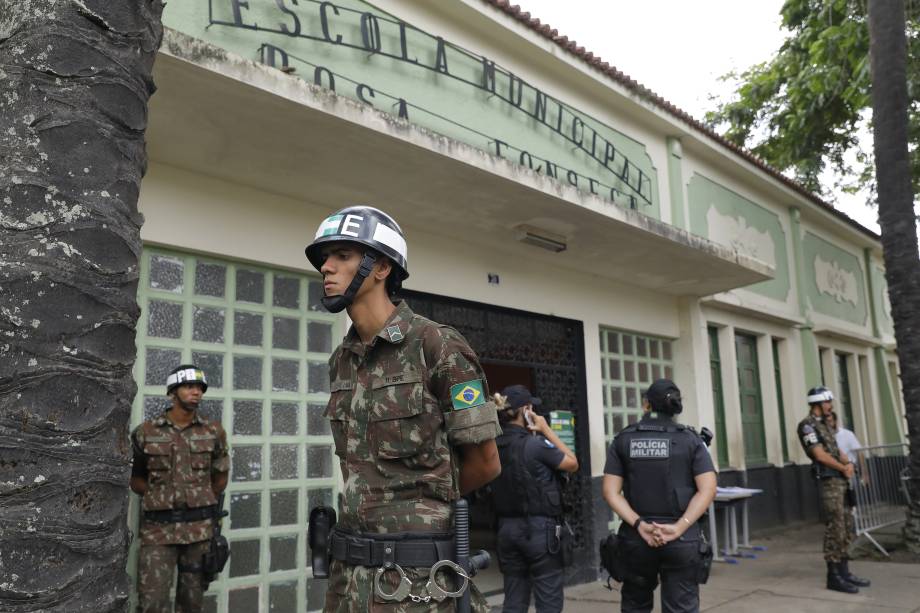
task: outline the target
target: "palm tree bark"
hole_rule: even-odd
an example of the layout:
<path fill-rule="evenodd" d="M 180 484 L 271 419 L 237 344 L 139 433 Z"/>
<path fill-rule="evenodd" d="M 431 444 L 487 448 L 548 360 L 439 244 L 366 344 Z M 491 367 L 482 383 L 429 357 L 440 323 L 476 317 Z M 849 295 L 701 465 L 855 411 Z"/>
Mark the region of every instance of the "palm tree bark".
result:
<path fill-rule="evenodd" d="M 0 0 L 0 361 L 0 611 L 125 611 L 129 592 L 126 565 L 129 535 L 126 523 L 129 469 L 127 429 L 136 386 L 132 377 L 138 309 L 136 297 L 142 216 L 136 211 L 139 186 L 147 164 L 144 137 L 153 63 L 162 35 L 162 0 Z"/>
<path fill-rule="evenodd" d="M 870 0 L 868 7 L 872 85 L 873 118 L 879 217 L 886 272 L 898 351 L 910 446 L 909 464 L 912 477 L 909 482 L 910 502 L 904 534 L 909 549 L 920 555 L 920 324 L 920 256 L 918 248 L 908 149 L 908 98 L 906 74 L 906 26 L 903 0 Z"/>

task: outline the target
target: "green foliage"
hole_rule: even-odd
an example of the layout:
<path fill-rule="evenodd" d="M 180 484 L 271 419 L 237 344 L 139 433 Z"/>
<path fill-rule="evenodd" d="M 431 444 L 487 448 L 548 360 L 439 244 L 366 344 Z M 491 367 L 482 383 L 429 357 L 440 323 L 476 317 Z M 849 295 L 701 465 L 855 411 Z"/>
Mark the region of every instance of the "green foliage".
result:
<path fill-rule="evenodd" d="M 853 192 L 865 187 L 874 190 L 874 173 L 870 142 L 859 142 L 859 132 L 871 119 L 869 40 L 865 0 L 787 0 L 782 9 L 783 26 L 789 33 L 776 55 L 768 61 L 751 67 L 740 75 L 725 75 L 724 80 L 739 79 L 740 83 L 730 101 L 719 104 L 716 110 L 707 114 L 705 122 L 733 143 L 746 147 L 768 163 L 799 181 L 810 190 L 830 196 L 818 179 L 825 168 L 831 168 L 839 178 L 836 188 Z M 920 54 L 911 50 L 920 51 L 920 2 L 909 2 L 907 8 L 909 114 L 912 169 L 915 194 L 920 180 L 920 154 L 916 145 L 920 136 Z"/>

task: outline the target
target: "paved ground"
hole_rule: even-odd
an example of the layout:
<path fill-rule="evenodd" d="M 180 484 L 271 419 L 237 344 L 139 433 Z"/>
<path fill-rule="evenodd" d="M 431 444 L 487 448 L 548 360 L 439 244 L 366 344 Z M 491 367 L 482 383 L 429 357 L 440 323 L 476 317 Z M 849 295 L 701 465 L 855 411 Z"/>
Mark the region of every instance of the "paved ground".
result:
<path fill-rule="evenodd" d="M 857 575 L 871 579 L 873 584 L 855 596 L 824 590 L 825 568 L 821 554 L 821 526 L 800 528 L 755 541 L 768 547 L 766 552 L 757 552 L 757 559 L 745 559 L 734 565 L 715 563 L 709 582 L 701 590 L 702 610 L 717 613 L 737 612 L 746 613 L 768 612 L 789 613 L 852 613 L 861 612 L 898 613 L 920 613 L 920 564 L 912 564 L 856 560 L 850 563 L 851 569 Z M 619 611 L 619 591 L 608 591 L 600 581 L 567 589 L 565 611 L 583 613 L 614 613 Z M 501 594 L 488 598 L 496 612 L 501 610 Z"/>

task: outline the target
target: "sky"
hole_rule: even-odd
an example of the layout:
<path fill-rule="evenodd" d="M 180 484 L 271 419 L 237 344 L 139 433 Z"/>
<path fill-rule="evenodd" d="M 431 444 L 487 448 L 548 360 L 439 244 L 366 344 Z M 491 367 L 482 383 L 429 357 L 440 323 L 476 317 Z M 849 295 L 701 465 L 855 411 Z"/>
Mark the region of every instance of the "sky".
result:
<path fill-rule="evenodd" d="M 513 0 L 522 8 L 614 66 L 632 78 L 698 119 L 717 105 L 709 99 L 712 94 L 726 97 L 732 93 L 732 85 L 720 81 L 719 77 L 732 71 L 741 72 L 752 65 L 770 59 L 785 40 L 779 13 L 784 0 Z M 836 207 L 874 232 L 879 232 L 876 211 L 865 204 L 865 196 L 838 194 Z"/>

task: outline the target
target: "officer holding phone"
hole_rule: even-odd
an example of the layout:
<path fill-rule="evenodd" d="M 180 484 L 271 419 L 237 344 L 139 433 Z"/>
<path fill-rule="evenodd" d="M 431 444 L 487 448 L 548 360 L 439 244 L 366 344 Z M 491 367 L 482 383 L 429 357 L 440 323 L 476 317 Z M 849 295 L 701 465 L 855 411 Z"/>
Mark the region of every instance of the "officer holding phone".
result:
<path fill-rule="evenodd" d="M 542 403 L 524 385 L 513 385 L 505 388 L 496 399 L 503 432 L 496 440 L 502 467 L 501 475 L 492 484 L 498 524 L 498 559 L 504 582 L 504 613 L 526 612 L 533 590 L 537 613 L 561 612 L 563 605 L 563 569 L 560 531 L 566 529 L 562 520 L 562 494 L 555 471 L 572 472 L 578 471 L 578 463 L 574 454 L 551 429 L 545 418 L 535 413 L 533 409 Z"/>

